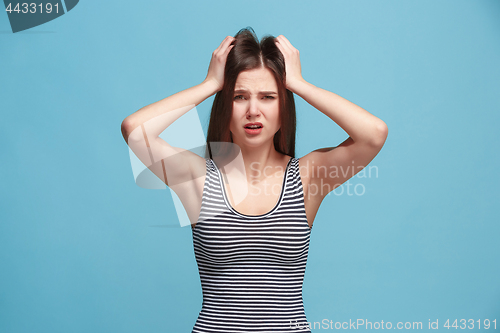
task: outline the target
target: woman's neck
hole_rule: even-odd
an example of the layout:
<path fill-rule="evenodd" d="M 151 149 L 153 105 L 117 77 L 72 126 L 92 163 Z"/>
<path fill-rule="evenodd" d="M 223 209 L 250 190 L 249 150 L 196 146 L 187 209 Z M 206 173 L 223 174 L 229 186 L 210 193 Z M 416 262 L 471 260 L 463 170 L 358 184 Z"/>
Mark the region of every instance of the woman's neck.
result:
<path fill-rule="evenodd" d="M 289 161 L 289 156 L 282 154 L 275 150 L 274 145 L 267 148 L 261 147 L 242 147 L 242 149 L 234 143 L 234 146 L 230 153 L 224 156 L 214 157 L 215 163 L 223 170 L 225 174 L 231 174 L 235 172 L 239 174 L 245 174 L 247 178 L 258 179 L 263 179 L 267 177 L 266 175 L 276 172 L 276 168 L 281 168 Z"/>

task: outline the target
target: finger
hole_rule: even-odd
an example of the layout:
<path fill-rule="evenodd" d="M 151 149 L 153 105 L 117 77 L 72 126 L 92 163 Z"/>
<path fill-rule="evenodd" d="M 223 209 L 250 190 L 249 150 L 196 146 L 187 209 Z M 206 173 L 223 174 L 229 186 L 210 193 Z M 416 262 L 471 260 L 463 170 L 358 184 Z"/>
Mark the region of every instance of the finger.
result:
<path fill-rule="evenodd" d="M 235 45 L 229 45 L 229 47 L 227 47 L 223 54 L 225 58 L 226 57 L 227 57 L 228 54 L 234 46 Z"/>
<path fill-rule="evenodd" d="M 290 48 L 287 45 L 283 43 L 278 40 L 276 44 L 276 46 L 280 49 L 281 53 L 285 56 L 291 53 L 291 52 Z"/>
<path fill-rule="evenodd" d="M 284 46 L 282 42 L 281 41 L 280 36 L 279 35 L 276 39 L 275 37 L 275 43 L 278 48 L 280 48 L 281 51 L 284 51 Z"/>
<path fill-rule="evenodd" d="M 230 45 L 235 39 L 234 37 L 228 36 L 226 38 L 220 46 L 218 50 L 216 52 L 223 55 L 227 53 Z"/>
<path fill-rule="evenodd" d="M 283 35 L 280 35 L 279 37 L 283 44 L 285 44 L 289 46 L 291 46 L 291 44 L 287 38 Z"/>
<path fill-rule="evenodd" d="M 230 36 L 226 36 L 225 38 L 217 48 L 215 51 L 216 53 L 220 51 L 220 50 L 224 48 L 224 45 L 228 43 L 228 39 L 229 40 L 235 39 L 234 38 Z"/>
<path fill-rule="evenodd" d="M 279 36 L 278 36 L 277 40 L 280 46 L 283 48 L 282 53 L 289 53 L 293 50 L 289 47 L 291 46 L 285 42 L 287 41 L 283 38 L 285 37 L 281 35 Z"/>
<path fill-rule="evenodd" d="M 229 49 L 230 50 L 236 45 L 232 44 L 230 45 L 229 45 L 227 49 L 229 53 Z"/>
<path fill-rule="evenodd" d="M 286 51 L 285 53 L 285 50 L 282 45 L 278 42 L 275 43 L 278 48 L 283 55 L 285 55 Z"/>
<path fill-rule="evenodd" d="M 235 38 L 231 36 L 227 36 L 225 40 L 224 40 L 222 44 L 222 48 L 225 49 L 232 43 Z"/>
<path fill-rule="evenodd" d="M 280 37 L 280 42 L 289 49 L 291 50 L 295 49 L 288 39 L 285 36 L 281 35 L 280 35 L 281 39 Z"/>

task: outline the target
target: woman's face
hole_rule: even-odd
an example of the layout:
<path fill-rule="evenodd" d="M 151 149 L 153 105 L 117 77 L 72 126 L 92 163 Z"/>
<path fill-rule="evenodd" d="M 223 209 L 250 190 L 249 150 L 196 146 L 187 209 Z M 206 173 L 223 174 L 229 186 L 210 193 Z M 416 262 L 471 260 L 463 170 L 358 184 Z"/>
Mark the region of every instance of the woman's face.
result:
<path fill-rule="evenodd" d="M 269 69 L 265 68 L 260 68 L 251 70 L 240 72 L 236 81 L 233 97 L 233 110 L 230 125 L 230 130 L 232 134 L 233 142 L 241 147 L 245 146 L 257 147 L 273 139 L 274 135 L 280 128 L 279 109 L 278 88 L 274 77 Z M 247 123 L 260 123 L 260 129 L 246 129 Z"/>

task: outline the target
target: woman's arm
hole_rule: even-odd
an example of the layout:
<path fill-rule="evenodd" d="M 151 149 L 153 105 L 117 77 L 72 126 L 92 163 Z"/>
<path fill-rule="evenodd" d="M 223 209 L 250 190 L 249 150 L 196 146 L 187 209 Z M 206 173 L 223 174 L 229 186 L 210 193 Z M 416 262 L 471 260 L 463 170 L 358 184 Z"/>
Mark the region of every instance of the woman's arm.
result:
<path fill-rule="evenodd" d="M 200 84 L 179 92 L 164 99 L 144 107 L 124 119 L 121 125 L 122 135 L 131 149 L 136 155 L 153 173 L 178 194 L 182 191 L 186 193 L 193 190 L 193 179 L 205 174 L 205 159 L 187 150 L 171 146 L 158 136 L 176 120 L 195 106 L 221 89 L 223 85 L 225 63 L 227 55 L 232 47 L 231 43 L 234 38 L 229 35 L 213 53 L 206 79 Z"/>
<path fill-rule="evenodd" d="M 213 53 L 206 78 L 202 83 L 195 86 L 179 92 L 164 99 L 144 107 L 124 119 L 121 126 L 124 138 L 128 143 L 128 136 L 139 126 L 148 122 L 148 137 L 156 138 L 171 124 L 181 116 L 195 106 L 222 89 L 224 76 L 224 71 L 227 55 L 234 45 L 229 44 L 235 39 L 228 35 Z M 150 121 L 154 118 L 154 122 Z"/>
<path fill-rule="evenodd" d="M 326 115 L 346 131 L 355 142 L 360 142 L 378 145 L 383 144 L 387 135 L 387 127 L 383 121 L 357 105 L 345 99 L 334 93 L 315 86 L 303 79 L 301 72 L 299 53 L 284 36 L 281 35 L 276 38 L 276 44 L 283 54 L 285 58 L 286 68 L 286 83 L 288 89 L 301 97 L 314 107 Z"/>
<path fill-rule="evenodd" d="M 359 106 L 334 93 L 315 86 L 305 80 L 301 80 L 293 83 L 289 90 L 300 96 L 311 105 L 326 115 L 347 132 L 354 142 L 361 143 L 371 144 L 375 146 L 381 146 L 385 141 L 387 134 L 387 126 L 383 121 L 365 110 Z"/>
<path fill-rule="evenodd" d="M 148 138 L 156 138 L 169 126 L 176 120 L 195 106 L 199 104 L 217 92 L 217 87 L 216 82 L 209 80 L 204 80 L 203 82 L 190 88 L 179 92 L 142 108 L 124 119 L 121 127 L 124 138 L 128 143 L 128 137 L 135 129 L 147 122 Z"/>
<path fill-rule="evenodd" d="M 301 97 L 314 107 L 326 115 L 349 134 L 349 138 L 336 147 L 318 149 L 301 158 L 301 162 L 305 165 L 307 170 L 306 174 L 308 186 L 313 186 L 320 190 L 315 192 L 316 199 L 320 201 L 330 192 L 360 171 L 376 156 L 384 144 L 388 134 L 387 124 L 362 108 L 332 92 L 316 87 L 302 78 L 299 53 L 284 36 L 280 35 L 275 40 L 276 44 L 284 56 L 286 68 L 286 84 L 288 89 Z M 324 172 L 332 167 L 336 169 L 337 173 Z"/>

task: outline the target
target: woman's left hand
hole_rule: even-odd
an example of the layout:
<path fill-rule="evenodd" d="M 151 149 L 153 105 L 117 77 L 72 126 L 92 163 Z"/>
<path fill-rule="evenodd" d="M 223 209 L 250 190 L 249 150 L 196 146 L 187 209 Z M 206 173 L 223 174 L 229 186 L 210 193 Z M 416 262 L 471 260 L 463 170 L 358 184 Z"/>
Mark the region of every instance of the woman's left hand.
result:
<path fill-rule="evenodd" d="M 299 51 L 291 44 L 287 38 L 282 35 L 275 38 L 275 43 L 283 55 L 285 59 L 286 81 L 286 86 L 288 90 L 294 92 L 294 87 L 296 84 L 304 81 L 301 74 L 301 68 Z"/>

